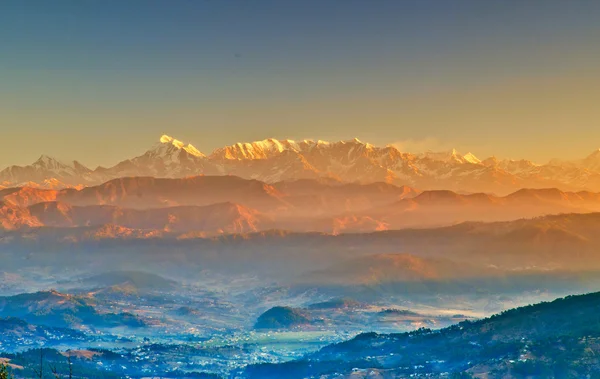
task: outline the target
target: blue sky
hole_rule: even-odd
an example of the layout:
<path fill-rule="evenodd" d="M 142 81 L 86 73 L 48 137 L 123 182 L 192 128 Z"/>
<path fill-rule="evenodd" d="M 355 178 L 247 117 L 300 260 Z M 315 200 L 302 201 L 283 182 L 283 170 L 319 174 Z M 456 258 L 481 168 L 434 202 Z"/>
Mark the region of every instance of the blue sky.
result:
<path fill-rule="evenodd" d="M 146 150 L 163 132 L 192 143 L 205 153 L 225 144 L 267 138 L 361 139 L 376 144 L 396 143 L 408 150 L 456 148 L 483 156 L 495 155 L 544 161 L 556 156 L 581 157 L 600 146 L 599 108 L 600 90 L 600 1 L 434 1 L 430 0 L 382 1 L 153 1 L 34 1 L 7 0 L 0 3 L 0 128 L 1 133 L 0 166 L 31 163 L 43 152 L 63 159 L 76 158 L 91 166 L 108 165 Z"/>

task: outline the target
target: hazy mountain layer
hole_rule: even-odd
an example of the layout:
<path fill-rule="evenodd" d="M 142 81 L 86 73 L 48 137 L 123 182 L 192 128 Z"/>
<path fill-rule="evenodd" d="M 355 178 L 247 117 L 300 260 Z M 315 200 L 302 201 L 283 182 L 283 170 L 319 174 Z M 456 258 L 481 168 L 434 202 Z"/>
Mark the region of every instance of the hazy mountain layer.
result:
<path fill-rule="evenodd" d="M 330 235 L 321 233 L 292 233 L 292 232 L 266 231 L 260 233 L 232 234 L 207 239 L 174 232 L 153 232 L 116 226 L 49 228 L 50 227 L 0 232 L 0 242 L 5 256 L 3 263 L 8 271 L 11 267 L 37 265 L 42 267 L 85 267 L 92 259 L 99 270 L 146 270 L 154 273 L 172 270 L 175 275 L 194 275 L 199 270 L 213 270 L 227 274 L 252 273 L 266 278 L 284 278 L 292 283 L 302 282 L 302 274 L 331 268 L 345 267 L 346 262 L 352 262 L 352 259 L 373 256 L 373 267 L 386 267 L 386 256 L 382 264 L 376 264 L 379 254 L 407 253 L 419 258 L 441 259 L 454 262 L 467 262 L 469 265 L 514 270 L 599 270 L 600 233 L 600 213 L 549 216 L 535 219 L 496 223 L 465 223 L 449 227 L 431 229 L 408 229 L 373 233 Z M 412 267 L 408 259 L 405 268 L 425 266 L 417 271 L 422 273 L 432 272 L 447 278 L 449 269 L 439 267 L 432 271 L 428 261 L 415 262 Z M 348 263 L 351 267 L 370 267 L 368 263 Z M 344 283 L 351 276 L 331 276 Z M 381 273 L 383 279 L 388 275 L 386 271 L 373 271 Z M 348 283 L 356 283 L 356 280 L 349 280 Z"/>
<path fill-rule="evenodd" d="M 150 177 L 120 178 L 99 185 L 77 189 L 52 190 L 21 187 L 0 190 L 0 225 L 5 229 L 16 229 L 42 227 L 64 228 L 109 226 L 113 228 L 138 230 L 145 235 L 156 237 L 168 233 L 179 233 L 186 238 L 209 235 L 254 232 L 275 229 L 297 231 L 314 231 L 336 234 L 451 225 L 466 221 L 502 221 L 564 213 L 582 213 L 600 211 L 600 194 L 589 192 L 564 192 L 557 189 L 523 189 L 502 197 L 482 193 L 460 194 L 446 190 L 422 192 L 406 186 L 399 187 L 384 183 L 362 184 L 346 184 L 306 179 L 272 184 L 230 176 L 199 176 L 181 179 L 158 179 Z"/>

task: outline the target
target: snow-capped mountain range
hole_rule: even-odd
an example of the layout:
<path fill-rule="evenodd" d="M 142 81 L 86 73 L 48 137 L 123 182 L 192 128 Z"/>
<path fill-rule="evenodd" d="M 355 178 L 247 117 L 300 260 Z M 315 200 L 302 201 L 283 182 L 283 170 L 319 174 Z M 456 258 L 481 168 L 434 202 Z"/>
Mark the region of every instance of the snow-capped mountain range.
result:
<path fill-rule="evenodd" d="M 203 154 L 191 144 L 187 144 L 164 134 L 156 144 L 143 155 L 123 161 L 112 167 L 99 167 L 93 170 L 75 161 L 63 163 L 44 155 L 29 166 L 12 166 L 0 171 L 0 187 L 26 186 L 52 188 L 95 185 L 118 177 L 145 176 L 175 178 L 202 175 L 231 175 L 273 183 L 288 180 L 326 178 L 334 181 L 367 183 L 384 182 L 399 185 L 407 185 L 422 189 L 447 189 L 466 192 L 489 192 L 504 194 L 520 188 L 545 188 L 552 187 L 573 191 L 587 190 L 600 191 L 600 149 L 580 160 L 567 162 L 554 160 L 546 164 L 537 164 L 527 160 L 500 160 L 494 157 L 481 160 L 470 153 L 463 155 L 456 151 L 415 153 L 402 152 L 393 146 L 377 147 L 356 139 L 337 142 L 306 140 L 301 141 L 269 139 L 247 143 L 239 143 L 217 149 L 209 155 Z"/>

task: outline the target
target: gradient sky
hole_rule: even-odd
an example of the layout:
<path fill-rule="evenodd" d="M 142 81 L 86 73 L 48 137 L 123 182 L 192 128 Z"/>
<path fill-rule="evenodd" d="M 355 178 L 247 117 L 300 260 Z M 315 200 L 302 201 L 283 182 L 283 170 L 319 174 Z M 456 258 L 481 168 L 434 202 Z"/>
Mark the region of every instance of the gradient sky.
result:
<path fill-rule="evenodd" d="M 600 147 L 600 1 L 523 0 L 473 1 L 423 0 L 358 1 L 350 0 L 288 1 L 114 0 L 92 1 L 3 0 L 0 4 L 0 166 L 32 163 L 42 152 L 63 159 L 77 159 L 90 166 L 113 164 L 122 159 L 143 153 L 165 133 L 190 142 L 205 153 L 227 144 L 273 137 L 278 138 L 339 140 L 356 137 L 375 144 L 395 143 L 406 151 L 455 148 L 483 157 L 491 155 L 546 161 L 552 157 L 579 158 Z"/>

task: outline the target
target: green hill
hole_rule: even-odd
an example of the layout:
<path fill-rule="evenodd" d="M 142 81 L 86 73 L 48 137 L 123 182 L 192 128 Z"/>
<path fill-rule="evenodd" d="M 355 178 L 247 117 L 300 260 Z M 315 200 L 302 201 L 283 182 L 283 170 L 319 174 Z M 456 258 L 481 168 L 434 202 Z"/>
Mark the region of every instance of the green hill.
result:
<path fill-rule="evenodd" d="M 281 307 L 277 306 L 270 309 L 260 315 L 255 325 L 255 329 L 279 329 L 290 328 L 296 326 L 305 325 L 310 323 L 310 319 L 300 310 L 289 307 Z"/>

